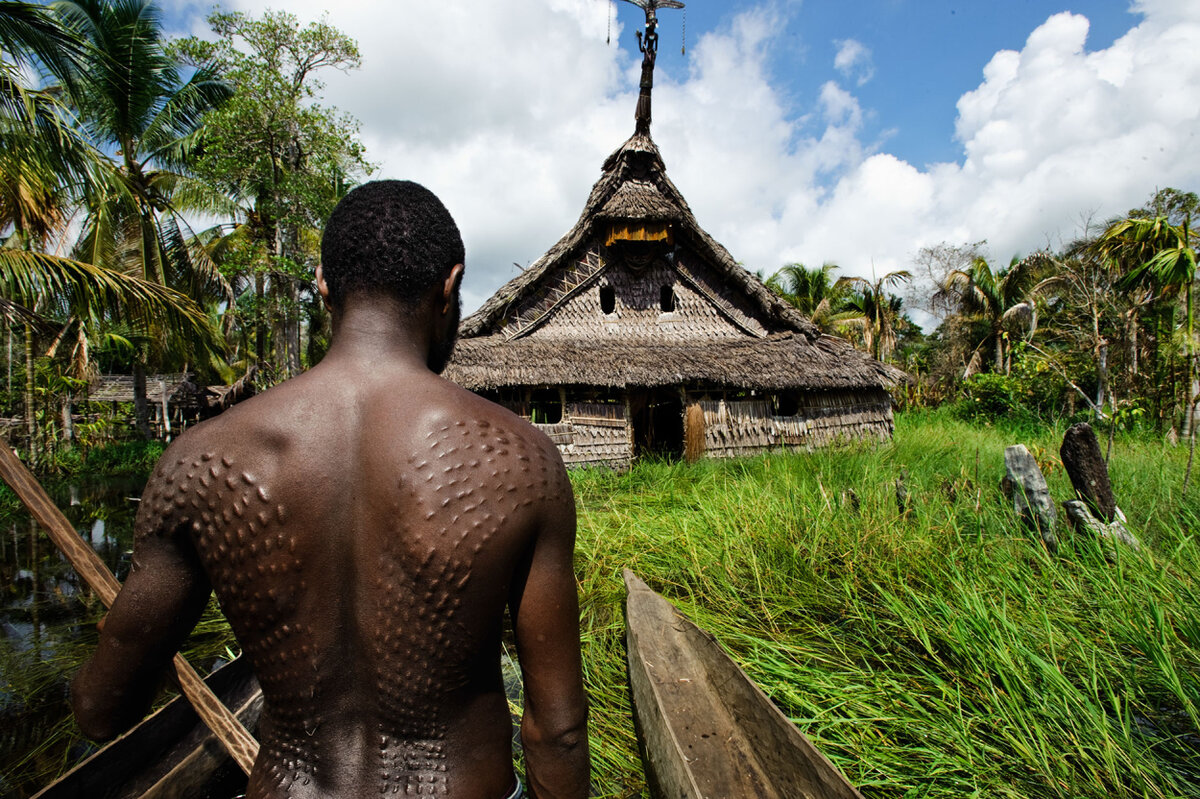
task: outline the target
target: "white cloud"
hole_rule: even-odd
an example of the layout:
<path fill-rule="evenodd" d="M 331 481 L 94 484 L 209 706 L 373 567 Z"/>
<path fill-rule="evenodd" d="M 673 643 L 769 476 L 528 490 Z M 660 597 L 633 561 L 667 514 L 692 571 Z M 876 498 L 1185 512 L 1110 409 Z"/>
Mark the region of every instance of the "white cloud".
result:
<path fill-rule="evenodd" d="M 863 86 L 873 78 L 875 71 L 871 50 L 859 41 L 852 39 L 834 41 L 838 46 L 838 51 L 835 56 L 834 63 L 835 69 L 848 79 L 854 79 L 858 86 Z"/>
<path fill-rule="evenodd" d="M 766 63 L 783 15 L 796 12 L 797 4 L 765 3 L 736 15 L 724 30 L 704 33 L 691 48 L 687 75 L 656 71 L 653 130 L 671 174 L 704 226 L 750 268 L 772 271 L 788 261 L 838 262 L 846 274 L 869 275 L 907 266 L 920 246 L 985 239 L 999 260 L 1073 234 L 1081 213 L 1114 214 L 1143 202 L 1158 186 L 1200 187 L 1200 5 L 1191 0 L 1136 0 L 1141 22 L 1104 51 L 1087 52 L 1087 18 L 1058 13 L 1032 32 L 1022 50 L 995 53 L 983 68 L 980 84 L 957 103 L 960 161 L 919 169 L 864 139 L 864 108 L 851 91 L 832 81 L 821 88 L 817 105 L 799 118 L 789 106 L 790 90 L 774 79 Z M 536 0 L 511 3 L 422 4 L 359 0 L 337 7 L 329 20 L 359 41 L 365 65 L 360 72 L 327 77 L 326 102 L 357 115 L 380 176 L 416 178 L 442 196 L 464 231 L 469 259 L 464 305 L 471 310 L 514 273 L 513 262 L 527 264 L 542 254 L 576 220 L 604 158 L 631 133 L 639 64 L 615 46 L 605 47 L 606 1 Z M 871 67 L 870 52 L 857 41 L 841 41 L 836 66 L 850 83 Z M 303 20 L 316 19 L 327 5 L 323 0 L 293 0 L 287 8 Z M 267 0 L 238 0 L 235 7 L 261 14 Z"/>
<path fill-rule="evenodd" d="M 1086 51 L 1087 20 L 1079 15 L 1057 14 L 1033 31 L 1021 51 L 998 52 L 984 67 L 982 83 L 959 100 L 956 132 L 963 149 L 962 161 L 919 169 L 887 153 L 870 154 L 870 143 L 860 142 L 857 161 L 850 146 L 841 150 L 847 157 L 832 189 L 824 192 L 815 184 L 795 186 L 791 191 L 811 199 L 782 203 L 798 211 L 777 214 L 772 225 L 756 225 L 759 242 L 737 242 L 736 223 L 728 225 L 734 252 L 779 253 L 769 269 L 794 259 L 813 264 L 833 260 L 849 274 L 869 275 L 907 266 L 918 248 L 946 240 L 956 244 L 988 238 L 991 254 L 1001 260 L 1073 237 L 1082 216 L 1094 212 L 1100 219 L 1140 204 L 1159 186 L 1193 189 L 1200 183 L 1200 159 L 1195 157 L 1200 140 L 1200 7 L 1160 0 L 1139 5 L 1146 18 L 1105 51 Z M 852 95 L 830 84 L 820 94 L 827 120 L 850 117 Z M 777 163 L 799 160 L 820 145 L 806 141 L 795 151 L 778 151 L 770 156 Z"/>

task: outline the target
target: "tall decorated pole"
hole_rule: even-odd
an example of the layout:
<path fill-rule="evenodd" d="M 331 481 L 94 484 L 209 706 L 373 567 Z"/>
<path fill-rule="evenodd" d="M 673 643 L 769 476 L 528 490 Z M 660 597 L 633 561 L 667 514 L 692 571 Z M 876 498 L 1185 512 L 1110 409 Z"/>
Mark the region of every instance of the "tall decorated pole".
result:
<path fill-rule="evenodd" d="M 641 30 L 637 32 L 639 49 L 643 56 L 643 60 L 639 96 L 635 114 L 636 132 L 649 135 L 651 119 L 651 96 L 653 85 L 653 72 L 656 58 L 658 42 L 656 10 L 660 8 L 683 9 L 685 4 L 679 0 L 625 0 L 644 10 L 646 17 L 646 30 L 644 36 Z"/>

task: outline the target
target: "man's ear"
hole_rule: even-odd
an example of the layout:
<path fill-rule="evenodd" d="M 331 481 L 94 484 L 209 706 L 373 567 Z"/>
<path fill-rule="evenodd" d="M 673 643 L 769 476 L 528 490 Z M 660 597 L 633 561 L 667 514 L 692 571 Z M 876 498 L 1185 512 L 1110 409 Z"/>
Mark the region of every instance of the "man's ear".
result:
<path fill-rule="evenodd" d="M 449 314 L 453 304 L 454 298 L 459 289 L 464 272 L 464 264 L 456 264 L 452 269 L 445 281 L 443 286 L 441 299 L 442 301 L 442 314 Z"/>
<path fill-rule="evenodd" d="M 326 310 L 331 313 L 332 309 L 331 303 L 329 297 L 329 289 L 323 273 L 322 265 L 318 264 L 316 268 L 315 277 L 317 289 Z"/>

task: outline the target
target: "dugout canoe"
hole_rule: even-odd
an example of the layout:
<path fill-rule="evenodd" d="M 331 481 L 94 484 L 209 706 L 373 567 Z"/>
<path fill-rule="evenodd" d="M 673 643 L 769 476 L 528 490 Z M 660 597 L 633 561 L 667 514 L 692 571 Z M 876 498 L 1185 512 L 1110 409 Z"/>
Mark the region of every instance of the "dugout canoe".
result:
<path fill-rule="evenodd" d="M 697 627 L 629 570 L 625 570 L 626 602 L 626 638 L 629 681 L 639 745 L 651 794 L 658 799 L 863 799 L 859 792 L 722 650 L 712 636 Z"/>
<path fill-rule="evenodd" d="M 216 738 L 200 720 L 184 697 L 178 697 L 133 728 L 104 746 L 36 795 L 34 799 L 216 799 L 235 796 L 245 791 L 246 778 Z M 239 657 L 213 672 L 206 681 L 219 699 L 251 730 L 255 729 L 262 707 L 262 694 L 246 659 Z"/>

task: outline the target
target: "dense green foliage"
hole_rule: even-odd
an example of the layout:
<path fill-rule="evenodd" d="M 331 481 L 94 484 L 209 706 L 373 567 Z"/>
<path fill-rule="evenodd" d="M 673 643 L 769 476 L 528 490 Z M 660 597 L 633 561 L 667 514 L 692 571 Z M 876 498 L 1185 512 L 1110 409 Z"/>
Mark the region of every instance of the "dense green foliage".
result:
<path fill-rule="evenodd" d="M 1134 418 L 1163 434 L 1172 429 L 1187 437 L 1192 427 L 1187 409 L 1196 405 L 1196 353 L 1192 293 L 1196 268 L 1194 215 L 1200 205 L 1198 195 L 1170 188 L 1157 191 L 1146 203 L 1100 225 L 1086 225 L 1076 239 L 1058 251 L 1041 251 L 1012 259 L 1005 268 L 991 265 L 985 241 L 925 247 L 910 260 L 913 268 L 872 281 L 845 277 L 831 284 L 832 264 L 817 269 L 791 263 L 765 279 L 766 286 L 807 314 L 824 332 L 844 337 L 877 358 L 900 365 L 914 379 L 896 392 L 906 407 L 928 407 L 945 401 L 974 403 L 984 393 L 1009 399 L 1007 410 L 1052 424 L 1074 417 L 1126 424 Z M 925 314 L 923 331 L 909 319 L 913 309 Z M 902 280 L 908 284 L 903 298 L 889 292 Z"/>
<path fill-rule="evenodd" d="M 316 247 L 322 222 L 342 194 L 368 169 L 354 120 L 320 105 L 320 70 L 356 68 L 359 54 L 353 41 L 323 21 L 303 26 L 287 13 L 266 13 L 261 20 L 237 13 L 215 13 L 210 19 L 218 41 L 167 41 L 162 28 L 160 5 L 152 0 L 64 0 L 51 4 L 7 2 L 0 5 L 0 313 L 18 350 L 6 358 L 10 366 L 24 350 L 25 393 L 6 398 L 5 411 L 25 416 L 23 449 L 42 467 L 54 463 L 51 438 L 74 443 L 69 414 L 79 392 L 58 387 L 52 404 L 37 396 L 47 388 L 39 373 L 89 382 L 103 369 L 134 375 L 134 419 L 140 436 L 151 436 L 144 383 L 147 372 L 194 372 L 202 385 L 229 383 L 252 371 L 267 384 L 295 373 L 327 347 L 329 321 L 312 285 Z M 222 220 L 213 229 L 196 233 L 188 225 L 196 217 Z M 64 409 L 61 426 L 47 410 L 50 404 Z"/>

